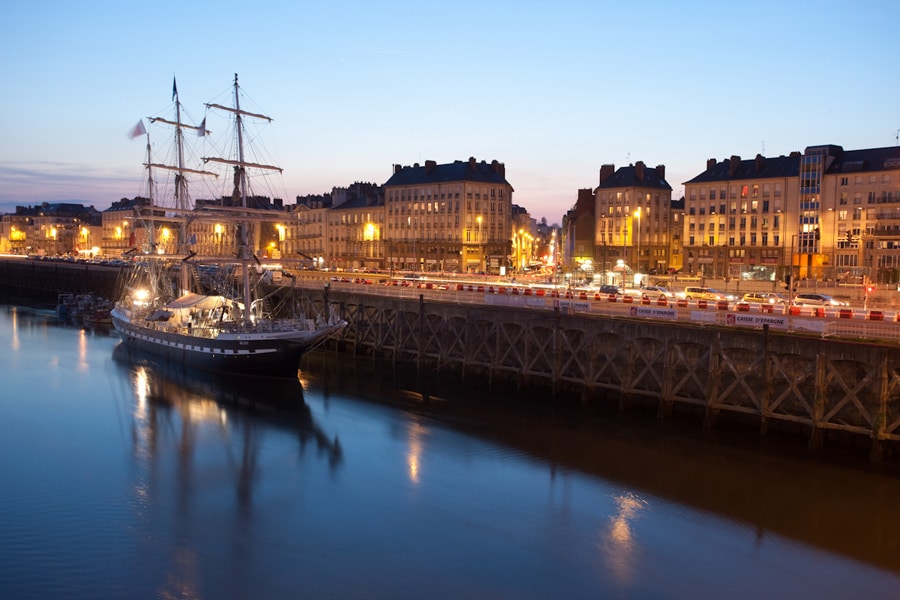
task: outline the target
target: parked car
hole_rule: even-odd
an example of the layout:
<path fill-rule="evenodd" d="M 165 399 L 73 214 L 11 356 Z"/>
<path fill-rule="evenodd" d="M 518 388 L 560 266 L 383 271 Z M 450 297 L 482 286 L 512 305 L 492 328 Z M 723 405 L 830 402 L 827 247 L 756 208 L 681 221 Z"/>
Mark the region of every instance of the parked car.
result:
<path fill-rule="evenodd" d="M 794 295 L 793 302 L 795 305 L 802 306 L 806 305 L 811 306 L 830 306 L 834 307 L 847 306 L 847 303 L 840 300 L 835 299 L 829 295 L 816 293 L 800 293 Z"/>
<path fill-rule="evenodd" d="M 700 299 L 712 301 L 731 301 L 735 300 L 735 296 L 724 293 L 713 288 L 699 286 L 689 286 L 685 288 L 684 297 L 689 300 L 694 299 Z"/>
<path fill-rule="evenodd" d="M 788 302 L 787 298 L 778 293 L 764 292 L 750 292 L 743 295 L 742 302 L 752 304 L 786 305 Z"/>
<path fill-rule="evenodd" d="M 599 293 L 604 294 L 619 294 L 620 292 L 618 286 L 610 284 L 604 284 L 599 287 Z"/>

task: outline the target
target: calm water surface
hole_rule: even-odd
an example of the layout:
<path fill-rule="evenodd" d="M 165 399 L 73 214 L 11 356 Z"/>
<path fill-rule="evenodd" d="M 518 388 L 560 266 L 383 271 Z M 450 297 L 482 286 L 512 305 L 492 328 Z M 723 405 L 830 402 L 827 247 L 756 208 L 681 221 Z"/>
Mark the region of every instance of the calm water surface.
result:
<path fill-rule="evenodd" d="M 350 365 L 347 357 L 318 354 L 305 358 L 300 379 L 200 378 L 125 353 L 112 333 L 58 324 L 51 313 L 1 306 L 0 333 L 5 357 L 0 371 L 0 598 L 676 598 L 900 598 L 900 476 L 683 435 L 675 430 L 617 419 L 574 419 L 563 414 L 521 409 L 512 399 L 429 380 L 410 382 L 370 363 Z"/>

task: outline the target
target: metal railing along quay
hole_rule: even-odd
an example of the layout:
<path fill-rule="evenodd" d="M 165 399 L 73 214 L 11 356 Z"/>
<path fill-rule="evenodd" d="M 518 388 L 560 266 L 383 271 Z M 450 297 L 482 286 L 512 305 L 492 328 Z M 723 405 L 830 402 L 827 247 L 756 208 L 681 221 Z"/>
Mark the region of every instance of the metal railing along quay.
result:
<path fill-rule="evenodd" d="M 778 330 L 860 340 L 900 342 L 900 310 L 869 309 L 849 307 L 795 306 L 719 301 L 691 300 L 644 295 L 610 294 L 545 287 L 536 288 L 479 282 L 444 283 L 421 280 L 388 279 L 382 281 L 360 277 L 342 277 L 326 281 L 330 288 L 387 297 L 467 304 L 481 304 L 527 310 L 561 311 L 567 314 L 598 315 L 672 321 L 700 325 L 713 324 L 728 327 L 761 329 L 765 326 Z M 322 280 L 305 280 L 297 284 L 303 287 L 321 287 Z"/>

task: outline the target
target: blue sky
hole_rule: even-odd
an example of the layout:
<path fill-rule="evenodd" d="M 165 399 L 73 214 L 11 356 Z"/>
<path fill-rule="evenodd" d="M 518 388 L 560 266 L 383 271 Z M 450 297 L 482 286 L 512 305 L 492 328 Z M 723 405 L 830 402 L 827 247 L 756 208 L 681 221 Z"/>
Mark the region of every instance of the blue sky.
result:
<path fill-rule="evenodd" d="M 320 193 L 358 181 L 385 183 L 395 164 L 475 158 L 504 162 L 516 203 L 553 224 L 575 203 L 578 188 L 596 188 L 601 164 L 665 164 L 668 183 L 680 194 L 683 183 L 704 170 L 707 158 L 777 156 L 827 142 L 849 149 L 894 146 L 900 129 L 898 7 L 896 0 L 711 2 L 503 1 L 349 0 L 173 2 L 166 0 L 150 3 L 34 0 L 2 3 L 0 57 L 4 79 L 0 118 L 0 213 L 46 201 L 78 201 L 104 210 L 115 200 L 144 193 L 144 144 L 126 135 L 140 117 L 172 115 L 171 88 L 174 75 L 185 110 L 199 122 L 209 101 L 228 102 L 228 89 L 236 72 L 255 109 L 275 118 L 267 133 L 271 158 L 285 169 L 279 190 L 289 204 L 297 194 Z"/>

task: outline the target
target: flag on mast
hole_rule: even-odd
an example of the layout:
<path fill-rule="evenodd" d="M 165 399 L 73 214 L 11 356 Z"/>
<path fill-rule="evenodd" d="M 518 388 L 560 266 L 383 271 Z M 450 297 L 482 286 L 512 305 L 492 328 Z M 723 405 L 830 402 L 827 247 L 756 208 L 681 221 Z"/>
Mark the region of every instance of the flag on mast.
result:
<path fill-rule="evenodd" d="M 130 132 L 129 135 L 130 139 L 136 138 L 146 134 L 146 130 L 142 119 L 138 121 L 138 122 Z"/>
<path fill-rule="evenodd" d="M 173 76 L 173 85 L 172 98 L 173 102 L 176 99 L 177 93 L 176 79 Z"/>
<path fill-rule="evenodd" d="M 204 116 L 204 118 L 197 130 L 198 134 L 198 137 L 202 137 L 206 135 L 206 119 Z"/>

